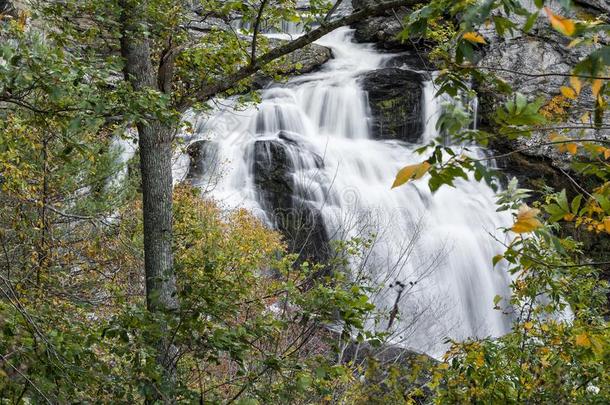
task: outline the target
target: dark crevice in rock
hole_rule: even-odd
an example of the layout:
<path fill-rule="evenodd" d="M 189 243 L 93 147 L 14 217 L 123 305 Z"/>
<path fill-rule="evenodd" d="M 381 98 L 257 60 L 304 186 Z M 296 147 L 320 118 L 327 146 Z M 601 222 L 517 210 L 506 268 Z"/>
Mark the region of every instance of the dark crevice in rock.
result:
<path fill-rule="evenodd" d="M 511 177 L 516 177 L 519 182 L 520 188 L 539 189 L 544 185 L 552 185 L 561 188 L 571 189 L 574 187 L 566 176 L 562 174 L 560 170 L 556 168 L 552 165 L 552 160 L 543 156 L 532 156 L 519 152 L 515 152 L 513 147 L 509 141 L 495 140 L 491 146 L 492 150 L 499 155 L 509 154 L 506 156 L 495 160 L 498 168 L 504 175 L 502 180 L 505 184 Z M 533 196 L 534 199 L 540 196 Z"/>
<path fill-rule="evenodd" d="M 574 3 L 585 8 L 594 10 L 595 11 L 609 15 L 610 15 L 610 1 L 606 0 L 575 0 Z"/>

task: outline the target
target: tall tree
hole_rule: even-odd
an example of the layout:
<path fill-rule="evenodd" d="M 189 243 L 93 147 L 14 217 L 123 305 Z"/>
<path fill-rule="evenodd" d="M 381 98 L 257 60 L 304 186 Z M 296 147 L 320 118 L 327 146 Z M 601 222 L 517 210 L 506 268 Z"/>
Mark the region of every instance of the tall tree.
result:
<path fill-rule="evenodd" d="M 169 110 L 184 112 L 195 104 L 205 103 L 214 97 L 233 89 L 243 89 L 245 80 L 271 63 L 310 44 L 335 29 L 396 8 L 419 3 L 413 0 L 392 1 L 368 4 L 347 16 L 331 20 L 328 12 L 334 11 L 329 3 L 324 2 L 318 10 L 312 1 L 313 22 L 319 24 L 318 28 L 313 29 L 296 39 L 258 55 L 257 49 L 263 18 L 269 23 L 284 17 L 281 7 L 291 6 L 293 2 L 263 0 L 251 6 L 238 2 L 202 1 L 203 10 L 198 10 L 198 14 L 214 14 L 226 17 L 239 12 L 243 17 L 250 13 L 254 22 L 249 46 L 250 52 L 239 53 L 240 43 L 245 40 L 235 35 L 237 49 L 231 49 L 231 42 L 215 51 L 219 55 L 229 52 L 238 52 L 233 66 L 226 67 L 213 79 L 206 78 L 204 83 L 184 83 L 184 76 L 175 84 L 176 61 L 183 55 L 198 54 L 197 42 L 181 34 L 181 25 L 191 10 L 189 2 L 180 2 L 169 10 L 162 9 L 169 6 L 165 1 L 145 1 L 119 0 L 121 54 L 124 59 L 124 69 L 125 79 L 136 93 L 154 92 L 171 100 L 166 106 Z M 153 118 L 138 121 L 137 126 L 139 139 L 143 202 L 146 287 L 148 309 L 153 312 L 171 312 L 178 309 L 175 274 L 173 268 L 172 239 L 172 179 L 171 162 L 173 137 L 179 126 L 175 121 Z M 176 351 L 167 335 L 160 337 L 158 361 L 165 371 L 165 385 L 171 387 L 175 371 Z M 153 19 L 166 11 L 175 12 L 175 18 L 167 20 L 161 30 L 154 26 L 162 21 Z M 161 330 L 165 330 L 167 326 L 161 325 Z M 153 38 L 155 31 L 159 36 Z M 197 68 L 196 64 L 189 69 Z"/>
<path fill-rule="evenodd" d="M 140 165 L 144 220 L 144 247 L 147 308 L 152 312 L 170 312 L 178 310 L 178 305 L 175 274 L 173 268 L 172 235 L 172 157 L 172 140 L 175 129 L 156 119 L 137 123 L 140 155 Z M 121 54 L 124 59 L 124 71 L 125 79 L 136 92 L 151 91 L 159 91 L 157 83 L 157 73 L 153 67 L 150 39 L 143 28 L 146 24 L 142 17 L 145 13 L 146 2 L 127 0 L 120 0 L 121 14 Z M 166 332 L 167 325 L 159 325 L 162 333 L 158 343 L 157 362 L 163 367 L 166 389 L 171 388 L 175 379 L 175 363 L 176 351 Z"/>

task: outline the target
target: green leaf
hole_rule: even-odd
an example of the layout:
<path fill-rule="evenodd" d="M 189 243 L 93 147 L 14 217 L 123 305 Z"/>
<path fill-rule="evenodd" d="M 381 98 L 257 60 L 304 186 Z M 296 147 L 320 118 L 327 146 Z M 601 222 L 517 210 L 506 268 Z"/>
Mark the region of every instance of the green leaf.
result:
<path fill-rule="evenodd" d="M 573 200 L 571 204 L 571 210 L 574 215 L 577 215 L 579 211 L 581 203 L 583 196 L 579 194 Z"/>
<path fill-rule="evenodd" d="M 532 14 L 527 18 L 526 22 L 523 27 L 523 31 L 527 33 L 532 29 L 534 24 L 538 18 L 539 14 L 538 12 Z"/>
<path fill-rule="evenodd" d="M 566 213 L 570 212 L 570 207 L 569 209 L 568 202 L 566 193 L 565 189 L 561 191 L 557 197 L 557 202 L 561 209 Z"/>

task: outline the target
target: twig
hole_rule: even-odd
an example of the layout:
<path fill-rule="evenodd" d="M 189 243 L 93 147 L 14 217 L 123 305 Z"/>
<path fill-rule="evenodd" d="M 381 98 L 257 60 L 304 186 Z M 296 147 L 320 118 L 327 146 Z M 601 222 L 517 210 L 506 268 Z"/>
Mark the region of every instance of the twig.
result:
<path fill-rule="evenodd" d="M 333 6 L 325 16 L 323 21 L 326 22 L 330 21 L 330 20 L 335 12 L 337 11 L 341 4 L 342 4 L 343 0 L 337 0 Z"/>
<path fill-rule="evenodd" d="M 251 50 L 250 65 L 252 66 L 256 64 L 256 57 L 257 39 L 265 7 L 268 1 L 269 0 L 262 0 L 256 19 L 255 24 L 253 28 L 253 32 Z"/>

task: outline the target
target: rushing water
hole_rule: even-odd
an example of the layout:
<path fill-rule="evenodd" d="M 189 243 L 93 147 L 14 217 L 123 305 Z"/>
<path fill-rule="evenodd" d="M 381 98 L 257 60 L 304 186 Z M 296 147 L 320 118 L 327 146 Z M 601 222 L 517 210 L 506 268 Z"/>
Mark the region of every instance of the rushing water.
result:
<path fill-rule="evenodd" d="M 294 198 L 321 212 L 326 231 L 333 239 L 346 239 L 373 233 L 374 242 L 365 260 L 354 264 L 354 272 L 363 271 L 381 291 L 372 297 L 380 308 L 393 308 L 397 297 L 397 281 L 405 286 L 399 302 L 400 318 L 392 327 L 394 342 L 435 355 L 442 353 L 444 337 L 459 338 L 502 334 L 508 329 L 510 319 L 492 307 L 495 294 L 507 295 L 509 279 L 503 269 L 492 269 L 491 258 L 502 250 L 491 236 L 500 227 L 510 223 L 510 219 L 496 211 L 493 192 L 484 184 L 473 181 L 458 181 L 455 188 L 444 187 L 432 195 L 425 179 L 391 190 L 393 180 L 400 167 L 425 159 L 413 151 L 419 146 L 393 141 L 372 140 L 370 129 L 371 115 L 366 94 L 357 80 L 365 72 L 382 67 L 393 56 L 376 52 L 371 46 L 353 43 L 353 31 L 344 27 L 318 41 L 333 50 L 333 58 L 318 72 L 294 78 L 284 84 L 276 84 L 262 92 L 262 101 L 259 105 L 235 110 L 230 102 L 219 106 L 214 114 L 187 117 L 195 124 L 195 139 L 207 139 L 215 152 L 214 164 L 208 164 L 208 173 L 198 183 L 227 207 L 246 207 L 272 225 L 275 221 L 265 210 L 254 182 L 255 141 L 273 140 L 283 145 L 293 165 Z M 440 110 L 439 102 L 433 98 L 433 84 L 424 84 L 426 123 L 422 144 L 436 137 L 435 122 Z"/>

